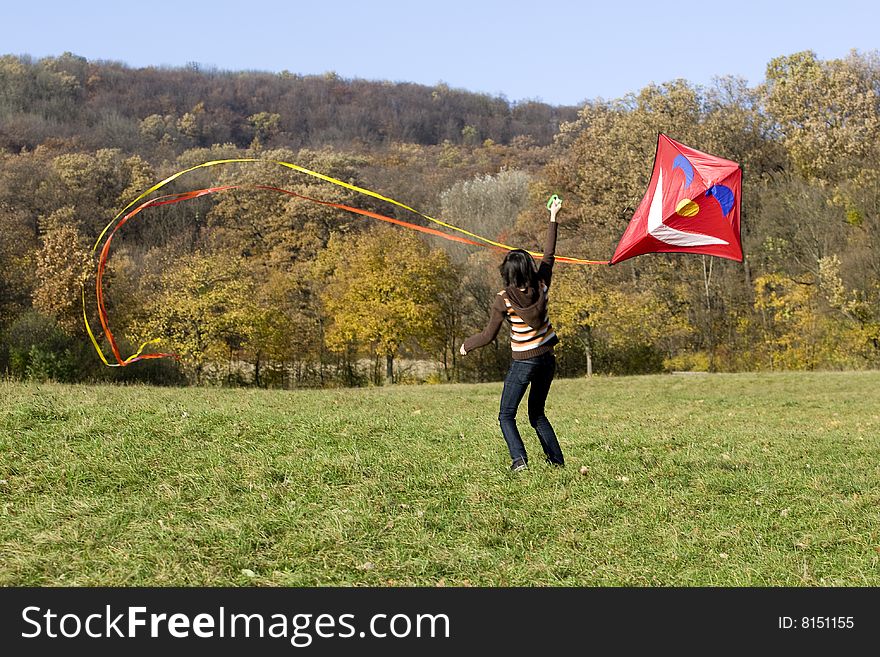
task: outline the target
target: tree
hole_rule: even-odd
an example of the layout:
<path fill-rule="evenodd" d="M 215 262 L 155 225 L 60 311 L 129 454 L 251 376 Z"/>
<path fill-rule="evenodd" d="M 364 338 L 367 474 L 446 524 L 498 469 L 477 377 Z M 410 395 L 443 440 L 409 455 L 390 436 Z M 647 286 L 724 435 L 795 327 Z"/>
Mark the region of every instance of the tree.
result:
<path fill-rule="evenodd" d="M 296 263 L 311 260 L 326 244 L 331 232 L 354 221 L 353 215 L 330 207 L 271 191 L 244 189 L 219 195 L 208 217 L 214 245 L 218 248 L 234 249 L 244 257 L 261 259 L 269 269 L 289 271 Z M 367 208 L 372 207 L 370 202 L 354 192 L 328 183 L 324 183 L 271 162 L 224 168 L 218 177 L 221 184 L 270 185 L 322 200 Z M 259 155 L 267 160 L 293 162 L 336 178 L 357 183 L 357 167 L 363 159 L 326 150 L 318 151 L 302 150 L 297 153 L 282 149 L 263 151 Z"/>
<path fill-rule="evenodd" d="M 51 166 L 53 188 L 58 196 L 56 206 L 72 207 L 75 212 L 68 219 L 74 221 L 88 237 L 96 238 L 101 231 L 117 212 L 155 180 L 155 175 L 148 163 L 138 156 L 127 156 L 119 149 L 104 148 L 92 153 L 75 152 L 58 155 L 52 159 Z"/>
<path fill-rule="evenodd" d="M 614 373 L 644 373 L 661 370 L 663 357 L 672 352 L 675 346 L 691 329 L 685 315 L 673 312 L 659 293 L 647 285 L 609 286 L 608 276 L 592 270 L 568 268 L 559 270 L 555 277 L 552 296 L 551 317 L 565 349 L 572 349 L 572 344 L 579 346 L 585 362 L 587 373 L 592 373 L 593 363 L 597 361 L 598 369 Z"/>
<path fill-rule="evenodd" d="M 263 111 L 249 116 L 247 120 L 253 131 L 254 137 L 251 148 L 257 149 L 268 141 L 279 132 L 280 120 L 280 114 L 267 112 Z"/>
<path fill-rule="evenodd" d="M 495 175 L 488 174 L 457 183 L 441 193 L 440 198 L 443 216 L 445 220 L 458 226 L 491 238 L 499 238 L 513 229 L 517 217 L 526 206 L 529 199 L 529 190 L 530 176 L 522 171 L 503 170 Z"/>
<path fill-rule="evenodd" d="M 0 242 L 0 327 L 5 326 L 29 306 L 33 287 L 33 262 L 38 240 L 34 233 L 32 222 L 27 212 L 0 201 Z"/>
<path fill-rule="evenodd" d="M 259 275 L 260 279 L 256 286 L 252 320 L 253 332 L 248 346 L 255 364 L 255 383 L 260 386 L 264 380 L 259 376 L 261 358 L 265 357 L 272 364 L 280 365 L 280 369 L 272 373 L 275 378 L 271 382 L 287 389 L 291 374 L 295 384 L 307 383 L 315 373 L 319 382 L 324 384 L 324 363 L 320 325 L 320 309 L 308 275 L 307 266 L 303 265 L 291 271 L 271 271 Z"/>
<path fill-rule="evenodd" d="M 159 291 L 148 299 L 143 320 L 133 322 L 130 332 L 136 342 L 160 337 L 159 347 L 178 355 L 192 381 L 198 384 L 204 382 L 207 365 L 212 362 L 233 360 L 235 354 L 246 347 L 253 333 L 255 316 L 253 304 L 254 287 L 240 259 L 225 254 L 195 253 L 170 263 L 161 277 Z"/>
<path fill-rule="evenodd" d="M 404 349 L 414 346 L 428 348 L 441 329 L 441 295 L 445 278 L 450 277 L 450 263 L 444 251 L 429 249 L 422 240 L 411 233 L 384 227 L 376 227 L 363 233 L 349 235 L 333 234 L 327 248 L 319 257 L 319 265 L 327 280 L 320 299 L 329 322 L 326 335 L 328 347 L 339 352 L 354 344 L 377 358 L 384 357 L 386 362 L 385 378 L 389 383 L 394 381 L 394 360 Z M 378 371 L 374 378 L 378 383 Z"/>
<path fill-rule="evenodd" d="M 777 128 L 797 170 L 808 178 L 814 177 L 832 181 L 843 180 L 854 175 L 867 164 L 877 163 L 880 138 L 880 60 L 877 55 L 863 56 L 854 52 L 846 59 L 819 61 L 813 51 L 803 51 L 792 55 L 775 58 L 767 65 L 766 107 Z"/>
<path fill-rule="evenodd" d="M 87 278 L 91 261 L 89 249 L 73 221 L 74 209 L 69 206 L 55 211 L 41 222 L 43 231 L 41 248 L 37 252 L 35 260 L 37 283 L 33 296 L 34 307 L 56 319 L 59 325 L 70 334 L 82 333 L 81 286 Z"/>

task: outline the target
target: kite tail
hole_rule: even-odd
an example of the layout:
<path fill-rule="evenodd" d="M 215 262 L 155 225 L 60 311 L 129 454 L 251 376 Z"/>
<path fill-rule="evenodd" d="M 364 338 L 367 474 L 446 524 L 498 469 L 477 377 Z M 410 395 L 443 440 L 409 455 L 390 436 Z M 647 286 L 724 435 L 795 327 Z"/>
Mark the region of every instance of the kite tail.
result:
<path fill-rule="evenodd" d="M 103 278 L 113 237 L 131 219 L 147 208 L 177 203 L 224 191 L 249 188 L 276 192 L 347 212 L 397 225 L 402 227 L 463 244 L 506 251 L 515 250 L 513 246 L 494 241 L 425 214 L 403 203 L 375 192 L 288 162 L 250 158 L 233 158 L 206 162 L 175 173 L 149 188 L 124 207 L 102 230 L 92 249 L 93 258 L 103 240 L 98 259 L 96 278 L 96 300 L 100 324 L 116 362 L 111 364 L 102 349 L 88 320 L 84 282 L 82 288 L 83 318 L 90 341 L 104 364 L 111 367 L 123 367 L 142 360 L 160 358 L 180 358 L 175 353 L 143 352 L 150 345 L 160 342 L 161 338 L 153 338 L 142 343 L 136 352 L 124 359 L 110 327 L 103 289 Z M 279 165 L 357 193 L 384 201 L 413 213 L 432 223 L 459 234 L 452 234 L 355 207 L 314 198 L 269 185 L 226 185 L 144 199 L 185 174 L 199 169 L 226 164 L 260 162 Z M 609 261 L 591 260 L 565 256 L 556 256 L 556 262 L 583 265 L 608 265 Z M 532 257 L 539 258 L 544 254 L 527 251 Z"/>

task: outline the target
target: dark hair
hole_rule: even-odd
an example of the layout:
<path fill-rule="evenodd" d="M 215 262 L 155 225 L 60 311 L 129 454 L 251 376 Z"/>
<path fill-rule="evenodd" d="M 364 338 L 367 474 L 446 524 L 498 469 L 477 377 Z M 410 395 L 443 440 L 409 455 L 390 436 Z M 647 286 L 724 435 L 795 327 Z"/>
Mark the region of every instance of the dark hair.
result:
<path fill-rule="evenodd" d="M 500 273 L 506 287 L 514 286 L 520 288 L 537 287 L 537 274 L 532 257 L 525 251 L 521 249 L 516 249 L 509 252 L 505 257 L 499 268 Z"/>

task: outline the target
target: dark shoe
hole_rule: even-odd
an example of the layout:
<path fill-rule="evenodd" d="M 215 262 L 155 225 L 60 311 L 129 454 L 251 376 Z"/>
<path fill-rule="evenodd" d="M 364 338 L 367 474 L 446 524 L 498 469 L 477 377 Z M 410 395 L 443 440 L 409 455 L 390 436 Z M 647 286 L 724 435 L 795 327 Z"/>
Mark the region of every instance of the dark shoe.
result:
<path fill-rule="evenodd" d="M 557 462 L 552 460 L 548 458 L 549 459 L 546 459 L 547 463 L 553 467 L 558 468 L 563 468 L 564 466 L 564 462 Z"/>
<path fill-rule="evenodd" d="M 512 472 L 519 472 L 528 468 L 526 460 L 522 458 L 519 458 L 512 461 L 510 468 Z"/>

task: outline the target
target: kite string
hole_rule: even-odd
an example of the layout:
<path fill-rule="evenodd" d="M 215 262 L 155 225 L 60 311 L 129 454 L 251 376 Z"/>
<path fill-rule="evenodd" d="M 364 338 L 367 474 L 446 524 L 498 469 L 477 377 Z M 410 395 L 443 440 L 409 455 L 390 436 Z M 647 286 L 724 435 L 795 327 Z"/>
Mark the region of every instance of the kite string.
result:
<path fill-rule="evenodd" d="M 157 197 L 142 203 L 129 212 L 137 203 L 187 173 L 203 168 L 232 163 L 265 162 L 277 164 L 341 187 L 387 202 L 418 215 L 431 222 L 468 236 L 468 238 L 448 234 L 433 229 L 354 207 L 316 199 L 272 186 L 256 185 L 255 188 L 282 193 L 327 206 L 384 221 L 453 241 L 476 246 L 490 247 L 510 251 L 515 247 L 497 242 L 434 218 L 394 199 L 289 162 L 251 158 L 234 158 L 206 162 L 175 173 L 149 188 L 124 207 L 102 230 L 92 249 L 93 256 L 106 235 L 107 239 L 101 251 L 96 278 L 96 296 L 100 321 L 117 363 L 110 363 L 103 352 L 89 323 L 87 314 L 84 282 L 81 289 L 84 321 L 91 343 L 106 366 L 124 366 L 143 359 L 169 357 L 177 358 L 176 354 L 156 353 L 142 353 L 146 346 L 161 341 L 158 337 L 144 342 L 132 356 L 123 359 L 110 329 L 105 306 L 102 281 L 113 235 L 132 218 L 146 208 L 175 203 L 222 191 L 248 187 L 243 185 L 228 185 Z M 564 256 L 556 256 L 556 261 L 574 264 L 608 264 L 608 261 L 589 260 Z M 527 252 L 534 257 L 541 257 L 541 253 Z"/>
<path fill-rule="evenodd" d="M 143 343 L 134 355 L 123 359 L 114 336 L 110 328 L 103 287 L 103 280 L 111 244 L 116 233 L 130 220 L 147 208 L 172 204 L 219 192 L 250 187 L 243 185 L 228 185 L 157 197 L 146 201 L 132 210 L 118 221 L 109 232 L 100 253 L 97 269 L 96 282 L 96 298 L 99 317 L 104 334 L 107 338 L 117 364 L 111 365 L 107 360 L 96 340 L 87 319 L 84 315 L 89 334 L 95 347 L 105 364 L 112 366 L 125 366 L 141 359 L 167 357 L 178 357 L 174 354 L 156 353 L 142 353 L 149 344 L 158 342 L 160 338 L 154 338 Z M 446 239 L 475 246 L 485 247 L 486 245 L 460 236 L 447 234 L 432 228 L 421 226 L 366 210 L 313 198 L 284 189 L 265 185 L 255 185 L 253 188 L 277 192 L 341 210 L 384 221 L 421 232 Z"/>
<path fill-rule="evenodd" d="M 231 158 L 205 162 L 175 173 L 149 188 L 123 208 L 105 227 L 97 239 L 92 251 L 94 253 L 108 231 L 127 211 L 149 195 L 184 175 L 199 169 L 234 163 L 267 163 L 279 165 L 343 188 L 389 203 L 413 213 L 431 222 L 462 234 L 470 238 L 504 250 L 514 250 L 515 247 L 494 241 L 443 221 L 421 212 L 401 202 L 373 191 L 309 169 L 292 163 L 282 161 L 252 158 Z M 556 260 L 573 264 L 608 264 L 608 261 L 591 260 L 557 255 Z M 542 257 L 540 253 L 528 251 L 534 257 Z"/>

